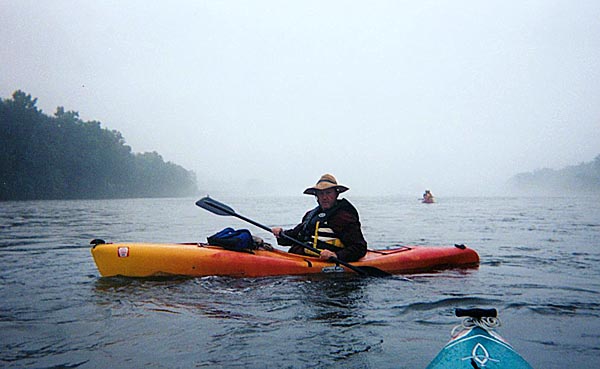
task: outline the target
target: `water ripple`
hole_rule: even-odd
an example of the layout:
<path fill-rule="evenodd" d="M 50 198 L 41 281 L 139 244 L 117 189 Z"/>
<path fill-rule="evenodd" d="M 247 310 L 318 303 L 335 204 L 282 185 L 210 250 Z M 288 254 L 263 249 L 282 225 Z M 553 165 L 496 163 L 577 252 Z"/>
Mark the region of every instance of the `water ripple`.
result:
<path fill-rule="evenodd" d="M 285 368 L 316 368 L 340 367 L 361 368 L 423 367 L 447 341 L 451 328 L 460 321 L 452 314 L 457 307 L 497 307 L 503 324 L 501 333 L 536 367 L 555 368 L 570 366 L 587 369 L 600 367 L 598 344 L 600 325 L 600 223 L 600 203 L 567 198 L 535 199 L 519 198 L 445 199 L 433 207 L 424 207 L 401 198 L 352 198 L 361 213 L 369 246 L 382 249 L 397 244 L 443 245 L 465 243 L 479 252 L 482 262 L 478 269 L 442 271 L 377 279 L 354 276 L 300 276 L 265 278 L 100 278 L 89 251 L 89 240 L 99 237 L 111 241 L 187 242 L 202 239 L 228 225 L 239 228 L 249 225 L 234 219 L 213 216 L 197 210 L 192 199 L 148 199 L 93 201 L 3 202 L 0 225 L 0 366 L 11 368 L 107 367 L 184 368 L 194 367 Z M 233 199 L 231 205 L 254 217 L 278 224 L 294 224 L 312 202 L 295 198 Z"/>

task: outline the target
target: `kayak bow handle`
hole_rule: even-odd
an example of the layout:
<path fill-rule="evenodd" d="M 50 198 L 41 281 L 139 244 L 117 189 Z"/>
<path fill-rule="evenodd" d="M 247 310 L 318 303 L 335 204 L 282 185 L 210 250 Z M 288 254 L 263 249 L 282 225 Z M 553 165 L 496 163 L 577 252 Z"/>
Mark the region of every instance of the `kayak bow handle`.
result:
<path fill-rule="evenodd" d="M 479 319 L 486 317 L 490 317 L 497 318 L 497 311 L 495 308 L 489 309 L 476 308 L 468 309 L 462 309 L 458 308 L 454 311 L 457 317 L 469 317 Z"/>

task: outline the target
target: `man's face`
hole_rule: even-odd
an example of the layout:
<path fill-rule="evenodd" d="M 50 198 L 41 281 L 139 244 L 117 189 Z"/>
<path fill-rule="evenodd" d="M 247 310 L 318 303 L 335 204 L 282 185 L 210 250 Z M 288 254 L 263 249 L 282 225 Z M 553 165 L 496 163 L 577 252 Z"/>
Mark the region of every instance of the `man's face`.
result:
<path fill-rule="evenodd" d="M 331 208 L 335 203 L 336 200 L 338 196 L 338 192 L 333 188 L 329 189 L 323 190 L 316 192 L 316 196 L 319 204 L 323 210 L 327 210 Z"/>

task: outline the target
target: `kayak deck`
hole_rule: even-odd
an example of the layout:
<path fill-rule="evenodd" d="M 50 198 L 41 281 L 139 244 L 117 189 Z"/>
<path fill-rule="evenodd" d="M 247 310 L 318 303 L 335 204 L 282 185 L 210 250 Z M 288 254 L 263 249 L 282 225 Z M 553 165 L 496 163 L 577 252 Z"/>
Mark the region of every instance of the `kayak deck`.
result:
<path fill-rule="evenodd" d="M 217 246 L 195 243 L 99 243 L 92 247 L 91 252 L 101 275 L 105 277 L 117 276 L 142 277 L 178 275 L 199 277 L 216 275 L 242 277 L 257 277 L 283 275 L 296 275 L 335 272 L 353 272 L 348 269 L 315 257 L 293 254 L 277 250 L 254 250 L 250 252 L 239 252 L 227 250 Z M 392 274 L 408 273 L 453 267 L 464 267 L 478 265 L 479 257 L 475 251 L 462 245 L 454 247 L 405 246 L 388 250 L 371 250 L 360 260 L 351 264 L 358 267 L 365 266 L 377 268 Z"/>
<path fill-rule="evenodd" d="M 497 310 L 493 309 L 494 315 L 491 319 L 473 316 L 465 319 L 462 325 L 455 328 L 463 328 L 455 334 L 429 365 L 425 369 L 471 369 L 475 368 L 502 369 L 508 368 L 515 369 L 532 369 L 528 362 L 514 350 L 510 344 L 493 329 L 501 324 L 495 316 Z M 465 313 L 478 311 L 483 312 L 490 310 L 474 309 L 466 309 Z"/>

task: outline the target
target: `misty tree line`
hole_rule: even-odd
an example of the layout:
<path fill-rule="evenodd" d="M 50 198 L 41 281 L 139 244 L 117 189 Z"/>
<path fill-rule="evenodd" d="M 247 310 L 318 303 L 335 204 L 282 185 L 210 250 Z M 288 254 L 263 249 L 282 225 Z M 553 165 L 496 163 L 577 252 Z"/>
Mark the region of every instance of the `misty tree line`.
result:
<path fill-rule="evenodd" d="M 158 153 L 133 153 L 127 144 L 119 131 L 104 129 L 98 121 L 82 121 L 76 111 L 65 111 L 63 107 L 58 107 L 53 117 L 46 115 L 36 107 L 37 99 L 19 90 L 13 93 L 12 99 L 0 99 L 0 200 L 125 198 L 132 197 L 173 197 L 194 195 L 198 192 L 195 174 L 174 163 L 164 161 Z"/>
<path fill-rule="evenodd" d="M 518 189 L 528 191 L 539 191 L 550 192 L 555 194 L 590 193 L 600 193 L 600 154 L 592 162 L 579 164 L 574 166 L 569 166 L 559 170 L 547 169 L 542 169 L 527 173 L 519 173 L 510 180 Z"/>

